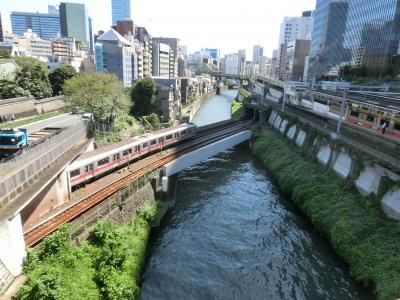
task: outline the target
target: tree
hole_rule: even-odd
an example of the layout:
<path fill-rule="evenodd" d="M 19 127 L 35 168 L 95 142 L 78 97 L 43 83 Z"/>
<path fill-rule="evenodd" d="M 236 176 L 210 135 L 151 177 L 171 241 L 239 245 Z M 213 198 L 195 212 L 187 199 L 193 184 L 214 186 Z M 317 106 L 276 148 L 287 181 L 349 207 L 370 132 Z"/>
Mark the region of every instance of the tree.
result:
<path fill-rule="evenodd" d="M 93 73 L 91 74 L 85 74 L 73 77 L 65 82 L 63 90 L 67 104 L 71 107 L 76 107 L 85 111 L 93 114 L 94 120 L 98 122 L 103 122 L 112 123 L 119 114 L 129 112 L 129 106 L 127 98 L 124 92 L 124 88 L 122 84 L 115 75 L 103 73 Z"/>
<path fill-rule="evenodd" d="M 0 83 L 0 99 L 5 99 L 19 97 L 25 96 L 29 96 L 29 92 L 25 90 L 16 84 L 12 82 L 3 82 L 5 83 Z"/>
<path fill-rule="evenodd" d="M 10 52 L 6 50 L 0 50 L 0 59 L 7 59 L 11 58 Z"/>
<path fill-rule="evenodd" d="M 69 79 L 77 75 L 75 68 L 69 65 L 63 65 L 50 72 L 48 76 L 53 90 L 53 96 L 56 96 L 61 94 L 64 83 Z"/>
<path fill-rule="evenodd" d="M 217 66 L 216 66 L 213 64 L 202 64 L 196 69 L 196 73 L 197 75 L 206 74 L 210 74 L 217 71 Z"/>
<path fill-rule="evenodd" d="M 155 101 L 155 97 L 157 90 L 156 82 L 150 77 L 143 78 L 145 79 L 137 81 L 132 90 L 131 95 L 131 99 L 134 104 L 134 107 L 132 107 L 132 113 L 140 115 L 140 116 L 147 115 L 151 112 Z"/>
<path fill-rule="evenodd" d="M 15 83 L 23 89 L 29 91 L 31 95 L 38 99 L 49 97 L 52 95 L 52 91 L 50 83 L 48 76 L 47 68 L 46 64 L 42 62 L 37 59 L 30 57 L 18 57 L 14 60 L 20 67 L 16 75 Z"/>

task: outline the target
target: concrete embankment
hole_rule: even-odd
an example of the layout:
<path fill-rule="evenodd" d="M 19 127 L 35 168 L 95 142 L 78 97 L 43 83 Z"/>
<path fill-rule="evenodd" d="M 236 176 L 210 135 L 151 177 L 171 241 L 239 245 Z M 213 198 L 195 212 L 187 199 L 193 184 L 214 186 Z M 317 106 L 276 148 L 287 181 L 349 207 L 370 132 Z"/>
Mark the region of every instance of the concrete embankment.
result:
<path fill-rule="evenodd" d="M 397 207 L 400 197 L 396 194 L 399 190 L 399 177 L 396 173 L 396 167 L 384 166 L 378 164 L 368 157 L 341 143 L 330 139 L 309 126 L 305 125 L 286 115 L 274 111 L 270 114 L 268 126 L 255 131 L 255 142 L 253 146 L 253 152 L 273 174 L 282 190 L 287 193 L 302 211 L 310 218 L 317 230 L 326 235 L 337 252 L 350 266 L 350 273 L 358 280 L 375 288 L 379 299 L 396 299 L 400 297 L 400 239 L 398 222 L 388 217 L 396 217 Z M 391 206 L 388 212 L 388 202 Z"/>

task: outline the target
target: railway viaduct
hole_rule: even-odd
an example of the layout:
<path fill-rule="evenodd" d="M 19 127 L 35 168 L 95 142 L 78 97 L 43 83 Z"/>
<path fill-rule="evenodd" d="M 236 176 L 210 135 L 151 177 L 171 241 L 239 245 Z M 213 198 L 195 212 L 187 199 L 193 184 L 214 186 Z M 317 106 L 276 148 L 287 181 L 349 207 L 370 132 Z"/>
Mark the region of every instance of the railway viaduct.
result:
<path fill-rule="evenodd" d="M 19 164 L 19 168 L 10 172 L 3 171 L 3 175 L 0 179 L 0 184 L 8 181 L 15 184 L 9 193 L 3 193 L 0 209 L 0 295 L 3 288 L 8 286 L 13 279 L 20 274 L 23 260 L 25 256 L 25 247 L 35 245 L 42 239 L 63 224 L 72 220 L 118 193 L 132 182 L 139 180 L 148 174 L 156 171 L 163 172 L 163 189 L 166 190 L 168 177 L 219 152 L 250 139 L 249 122 L 242 122 L 225 121 L 200 128 L 196 137 L 173 148 L 168 149 L 140 160 L 128 167 L 130 171 L 111 174 L 114 179 L 107 183 L 99 184 L 98 188 L 89 194 L 72 195 L 66 182 L 67 178 L 65 171 L 67 165 L 83 152 L 90 150 L 85 126 L 66 131 L 69 136 L 58 137 L 61 143 L 54 143 L 53 147 L 43 146 L 40 150 L 44 156 L 38 158 L 44 163 L 38 164 L 33 156 L 28 156 L 23 165 Z M 32 162 L 37 169 L 37 174 L 31 174 Z M 45 197 L 48 193 L 52 195 L 52 201 Z M 36 148 L 35 155 L 40 157 Z"/>

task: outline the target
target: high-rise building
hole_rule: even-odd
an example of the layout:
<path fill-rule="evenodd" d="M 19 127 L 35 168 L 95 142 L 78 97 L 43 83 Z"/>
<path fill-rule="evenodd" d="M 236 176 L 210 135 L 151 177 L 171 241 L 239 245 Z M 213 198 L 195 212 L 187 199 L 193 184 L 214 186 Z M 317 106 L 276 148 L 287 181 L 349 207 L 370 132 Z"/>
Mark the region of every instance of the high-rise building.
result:
<path fill-rule="evenodd" d="M 60 35 L 61 31 L 60 22 L 60 17 L 57 10 L 53 6 L 49 6 L 49 14 L 39 13 L 19 12 L 13 11 L 10 16 L 11 18 L 12 33 L 18 36 L 21 36 L 30 29 L 41 39 L 48 39 L 55 38 Z"/>
<path fill-rule="evenodd" d="M 1 15 L 1 11 L 0 13 L 0 42 L 3 42 L 4 40 L 3 31 L 2 24 Z"/>
<path fill-rule="evenodd" d="M 238 52 L 239 62 L 238 71 L 238 75 L 242 75 L 241 76 L 245 75 L 246 69 L 245 71 L 246 65 L 246 51 L 244 49 L 240 49 Z"/>
<path fill-rule="evenodd" d="M 348 60 L 351 65 L 358 66 L 363 65 L 370 68 L 381 67 L 387 65 L 390 61 L 392 57 L 400 54 L 400 0 L 371 0 L 367 1 L 351 0 L 349 3 L 349 11 L 343 48 L 350 49 L 350 59 Z"/>
<path fill-rule="evenodd" d="M 363 65 L 370 68 L 385 67 L 391 60 L 395 56 L 399 55 L 400 31 L 400 0 L 389 0 L 385 1 L 375 0 L 366 1 L 356 0 L 318 0 L 316 7 L 314 32 L 313 30 L 310 57 L 309 76 L 316 76 L 325 75 L 338 76 L 340 68 L 346 65 L 359 66 Z"/>
<path fill-rule="evenodd" d="M 52 42 L 49 40 L 45 40 L 40 38 L 37 34 L 33 33 L 29 28 L 28 31 L 24 33 L 23 37 L 19 37 L 18 40 L 18 44 L 23 47 L 28 51 L 30 52 L 33 57 L 43 58 L 43 59 L 47 60 L 48 57 L 52 55 Z"/>
<path fill-rule="evenodd" d="M 173 55 L 173 60 L 174 64 L 170 67 L 172 68 L 171 73 L 174 75 L 171 77 L 177 77 L 178 75 L 178 60 L 177 62 L 178 55 L 179 43 L 179 39 L 175 38 L 155 37 L 153 39 L 153 47 L 155 43 L 162 43 L 167 45 L 171 48 Z"/>
<path fill-rule="evenodd" d="M 289 80 L 296 81 L 303 81 L 304 71 L 306 58 L 309 54 L 310 50 L 310 40 L 294 40 L 287 44 L 286 52 L 285 71 L 285 78 Z"/>
<path fill-rule="evenodd" d="M 280 32 L 279 42 L 278 46 L 286 42 L 290 42 L 297 39 L 306 40 L 311 39 L 311 35 L 313 31 L 314 19 L 313 12 L 309 11 L 304 11 L 300 17 L 285 17 L 281 23 Z"/>
<path fill-rule="evenodd" d="M 89 28 L 87 12 L 86 8 L 84 4 L 76 3 L 71 3 L 61 2 L 59 10 L 60 10 L 61 33 L 63 37 L 70 37 L 75 39 L 79 49 L 87 49 L 89 46 Z"/>
<path fill-rule="evenodd" d="M 262 47 L 259 45 L 255 45 L 253 48 L 253 64 L 258 64 L 259 66 L 261 62 L 261 58 L 263 57 L 263 47 Z"/>
<path fill-rule="evenodd" d="M 96 45 L 96 70 L 115 74 L 124 84 L 127 87 L 131 86 L 134 79 L 137 78 L 137 57 L 135 49 L 130 42 L 113 29 L 111 29 L 99 37 L 98 37 Z"/>
<path fill-rule="evenodd" d="M 88 17 L 88 22 L 89 38 L 89 48 L 92 53 L 94 52 L 94 44 L 93 27 L 93 19 L 90 17 Z"/>
<path fill-rule="evenodd" d="M 111 1 L 112 7 L 112 24 L 113 26 L 117 24 L 117 21 L 131 20 L 131 0 L 113 0 Z"/>
<path fill-rule="evenodd" d="M 239 54 L 237 53 L 232 53 L 225 55 L 225 67 L 225 74 L 234 75 L 239 75 L 239 64 L 240 66 Z"/>
<path fill-rule="evenodd" d="M 137 27 L 135 31 L 135 39 L 136 39 L 141 43 L 143 51 L 143 75 L 144 77 L 148 77 L 152 76 L 152 38 L 146 29 L 147 28 L 141 27 Z"/>
<path fill-rule="evenodd" d="M 170 46 L 166 44 L 159 42 L 153 41 L 153 56 L 152 62 L 153 70 L 152 75 L 158 77 L 177 77 L 175 76 L 171 76 L 170 69 L 171 71 L 171 63 L 173 63 L 173 52 Z"/>
<path fill-rule="evenodd" d="M 349 12 L 349 5 L 348 0 L 318 0 L 316 5 L 314 29 L 312 35 L 310 54 L 309 76 L 317 75 L 316 76 L 327 74 L 334 70 L 338 71 L 339 66 L 347 59 L 349 50 L 344 48 L 344 42 Z"/>

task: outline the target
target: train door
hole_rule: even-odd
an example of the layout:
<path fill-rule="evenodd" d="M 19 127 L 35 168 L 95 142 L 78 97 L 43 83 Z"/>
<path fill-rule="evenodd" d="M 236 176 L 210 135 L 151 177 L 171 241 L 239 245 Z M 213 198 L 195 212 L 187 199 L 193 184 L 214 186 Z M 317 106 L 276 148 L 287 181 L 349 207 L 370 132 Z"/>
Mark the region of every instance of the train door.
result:
<path fill-rule="evenodd" d="M 85 178 L 91 178 L 93 175 L 94 165 L 92 164 L 88 164 L 90 165 L 86 165 L 85 168 Z"/>
<path fill-rule="evenodd" d="M 113 160 L 115 163 L 113 164 L 119 164 L 120 154 L 118 153 L 113 155 Z"/>

